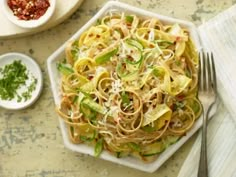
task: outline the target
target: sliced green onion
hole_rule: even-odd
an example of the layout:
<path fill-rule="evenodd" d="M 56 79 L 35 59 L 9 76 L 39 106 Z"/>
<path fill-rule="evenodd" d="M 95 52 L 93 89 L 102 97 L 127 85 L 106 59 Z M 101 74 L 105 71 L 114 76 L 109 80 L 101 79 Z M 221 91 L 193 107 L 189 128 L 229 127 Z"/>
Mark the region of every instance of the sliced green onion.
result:
<path fill-rule="evenodd" d="M 82 100 L 81 104 L 82 104 L 87 107 L 88 107 L 92 110 L 102 114 L 106 114 L 107 110 L 102 106 L 91 99 L 87 98 L 83 99 L 85 100 Z"/>
<path fill-rule="evenodd" d="M 110 61 L 110 58 L 114 56 L 118 51 L 118 48 L 115 49 L 110 51 L 102 55 L 95 58 L 95 62 L 100 65 L 100 64 L 104 64 L 105 62 Z"/>
<path fill-rule="evenodd" d="M 77 96 L 75 96 L 72 102 L 73 104 L 77 102 L 79 97 Z"/>
<path fill-rule="evenodd" d="M 96 136 L 96 132 L 95 129 L 92 137 L 91 137 L 80 135 L 80 140 L 81 140 L 85 142 L 90 142 L 94 140 Z"/>
<path fill-rule="evenodd" d="M 88 106 L 85 104 L 84 105 L 82 101 L 80 105 L 80 109 L 81 113 L 85 116 L 83 117 L 90 119 L 88 120 L 94 121 L 96 119 L 97 113 L 97 112 L 93 110 Z"/>
<path fill-rule="evenodd" d="M 97 25 L 101 25 L 102 22 L 101 19 L 97 19 L 96 24 Z"/>
<path fill-rule="evenodd" d="M 73 42 L 72 47 L 71 53 L 72 55 L 73 60 L 76 61 L 78 58 L 79 54 L 78 41 L 79 40 L 77 40 Z"/>
<path fill-rule="evenodd" d="M 127 64 L 127 63 L 121 63 L 121 62 L 117 64 L 116 71 L 119 77 L 123 79 L 121 80 L 132 81 L 130 80 L 135 80 L 137 78 L 138 74 L 138 70 L 134 68 L 137 66 L 134 67 L 134 65 L 132 65 L 132 69 L 133 67 L 132 72 L 130 68 L 128 69 L 122 67 L 122 64 L 123 64 L 127 65 L 125 66 L 128 67 Z"/>
<path fill-rule="evenodd" d="M 166 136 L 164 139 L 163 137 L 163 142 L 166 148 L 170 146 L 172 144 L 176 143 L 180 138 L 180 136 L 176 135 L 170 135 Z"/>
<path fill-rule="evenodd" d="M 154 143 L 146 146 L 141 154 L 144 156 L 151 156 L 156 155 L 164 151 L 165 149 L 165 145 L 161 142 L 158 141 Z"/>
<path fill-rule="evenodd" d="M 95 89 L 94 83 L 93 82 L 89 82 L 87 83 L 86 83 L 79 88 L 79 90 L 83 93 L 87 93 L 88 94 L 94 91 Z"/>
<path fill-rule="evenodd" d="M 67 75 L 74 73 L 74 70 L 70 67 L 67 65 L 62 63 L 58 63 L 57 66 L 57 68 L 62 74 Z"/>
<path fill-rule="evenodd" d="M 103 149 L 103 138 L 99 139 L 96 143 L 95 147 L 94 152 L 95 157 L 98 157 L 101 153 Z"/>
<path fill-rule="evenodd" d="M 154 42 L 158 43 L 158 44 L 161 49 L 165 49 L 171 45 L 175 43 L 174 42 L 165 40 L 155 40 Z"/>
<path fill-rule="evenodd" d="M 191 78 L 191 74 L 189 70 L 187 69 L 185 72 L 186 76 L 190 78 Z"/>
<path fill-rule="evenodd" d="M 157 128 L 155 127 L 149 126 L 151 125 L 147 125 L 143 127 L 142 126 L 142 130 L 144 130 L 146 132 L 151 133 L 157 130 Z"/>
<path fill-rule="evenodd" d="M 135 61 L 132 61 L 127 58 L 125 60 L 126 63 L 133 64 L 137 64 L 141 63 L 142 59 L 143 59 L 142 50 L 142 45 L 136 41 L 131 39 L 129 39 L 125 41 L 126 47 L 132 51 L 133 51 L 133 52 L 130 57 L 133 57 L 131 58 Z"/>
<path fill-rule="evenodd" d="M 128 105 L 130 104 L 130 100 L 128 94 L 127 94 L 123 91 L 121 94 L 122 103 Z"/>
<path fill-rule="evenodd" d="M 128 146 L 135 151 L 140 152 L 141 150 L 141 148 L 138 144 L 131 142 L 127 144 L 129 145 Z"/>
<path fill-rule="evenodd" d="M 131 16 L 125 16 L 125 20 L 130 23 L 134 22 L 133 21 L 133 18 L 135 17 Z"/>
<path fill-rule="evenodd" d="M 198 102 L 194 102 L 191 106 L 192 110 L 193 108 L 194 113 L 198 113 L 200 109 L 200 105 L 198 104 L 196 103 Z"/>
<path fill-rule="evenodd" d="M 127 44 L 128 44 L 137 48 L 140 50 L 144 50 L 142 49 L 144 48 L 142 44 L 136 40 L 132 39 L 128 39 L 126 40 Z"/>
<path fill-rule="evenodd" d="M 121 152 L 116 152 L 116 157 L 119 158 L 121 157 Z"/>
<path fill-rule="evenodd" d="M 161 77 L 163 74 L 161 71 L 156 68 L 154 68 L 152 72 L 156 77 Z"/>
<path fill-rule="evenodd" d="M 81 89 L 82 88 L 77 88 L 77 90 L 79 93 L 80 91 L 82 95 L 88 98 L 91 98 L 91 95 L 87 92 Z M 84 98 L 84 97 L 83 96 L 83 98 Z M 81 100 L 82 100 L 82 99 L 81 98 Z"/>
<path fill-rule="evenodd" d="M 71 134 L 74 134 L 74 128 L 75 127 L 71 126 L 70 127 Z"/>
<path fill-rule="evenodd" d="M 181 61 L 180 60 L 176 60 L 175 63 L 177 66 L 181 66 Z"/>

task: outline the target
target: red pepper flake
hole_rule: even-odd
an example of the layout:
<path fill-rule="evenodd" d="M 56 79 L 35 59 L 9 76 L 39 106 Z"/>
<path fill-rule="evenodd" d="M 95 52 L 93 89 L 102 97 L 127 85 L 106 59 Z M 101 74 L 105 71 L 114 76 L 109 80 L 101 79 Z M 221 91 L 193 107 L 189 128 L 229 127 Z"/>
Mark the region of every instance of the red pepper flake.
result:
<path fill-rule="evenodd" d="M 91 33 L 87 36 L 89 37 L 93 37 L 94 35 L 95 34 Z"/>
<path fill-rule="evenodd" d="M 177 95 L 178 100 L 183 100 L 185 96 L 183 95 L 179 95 L 178 97 Z"/>
<path fill-rule="evenodd" d="M 13 12 L 13 14 L 19 18 L 21 20 L 34 20 L 38 19 L 45 14 L 45 13 L 50 5 L 49 0 L 9 0 L 7 1 L 8 5 Z"/>
<path fill-rule="evenodd" d="M 88 79 L 91 80 L 93 79 L 93 76 L 88 76 Z"/>
<path fill-rule="evenodd" d="M 182 41 L 182 39 L 179 35 L 178 37 L 177 35 L 176 40 L 178 42 Z"/>
<path fill-rule="evenodd" d="M 114 119 L 115 123 L 115 124 L 119 124 L 118 123 L 121 119 L 121 117 L 118 117 Z"/>

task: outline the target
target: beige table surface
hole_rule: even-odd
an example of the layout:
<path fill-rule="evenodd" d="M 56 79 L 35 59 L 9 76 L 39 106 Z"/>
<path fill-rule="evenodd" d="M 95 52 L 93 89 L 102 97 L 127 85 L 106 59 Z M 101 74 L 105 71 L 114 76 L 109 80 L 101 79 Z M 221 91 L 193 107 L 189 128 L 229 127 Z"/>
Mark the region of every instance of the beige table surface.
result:
<path fill-rule="evenodd" d="M 61 24 L 49 30 L 33 35 L 26 37 L 11 39 L 0 39 L 0 54 L 11 52 L 19 52 L 24 53 L 34 58 L 40 65 L 43 72 L 44 80 L 44 88 L 41 96 L 37 102 L 30 108 L 20 111 L 11 111 L 0 108 L 0 177 L 21 177 L 25 176 L 32 177 L 113 177 L 176 177 L 180 168 L 194 141 L 194 137 L 184 145 L 159 169 L 155 172 L 151 174 L 143 172 L 85 155 L 73 152 L 64 147 L 62 139 L 57 116 L 54 110 L 54 104 L 47 71 L 46 61 L 50 54 L 75 33 L 87 20 L 91 18 L 107 0 L 86 0 L 72 16 Z M 155 0 L 122 0 L 122 1 L 157 13 L 191 21 L 198 25 L 203 21 L 209 19 L 230 6 L 236 2 L 235 0 Z"/>

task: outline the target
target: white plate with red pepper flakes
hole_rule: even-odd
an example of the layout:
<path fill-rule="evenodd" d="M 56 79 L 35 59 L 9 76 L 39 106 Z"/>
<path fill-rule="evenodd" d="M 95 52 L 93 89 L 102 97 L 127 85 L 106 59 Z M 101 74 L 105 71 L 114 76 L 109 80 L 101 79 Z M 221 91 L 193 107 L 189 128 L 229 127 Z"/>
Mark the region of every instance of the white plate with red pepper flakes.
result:
<path fill-rule="evenodd" d="M 40 26 L 46 23 L 52 16 L 55 10 L 55 8 L 56 0 L 2 0 L 1 2 L 1 6 L 6 17 L 13 23 L 23 28 L 35 28 Z"/>

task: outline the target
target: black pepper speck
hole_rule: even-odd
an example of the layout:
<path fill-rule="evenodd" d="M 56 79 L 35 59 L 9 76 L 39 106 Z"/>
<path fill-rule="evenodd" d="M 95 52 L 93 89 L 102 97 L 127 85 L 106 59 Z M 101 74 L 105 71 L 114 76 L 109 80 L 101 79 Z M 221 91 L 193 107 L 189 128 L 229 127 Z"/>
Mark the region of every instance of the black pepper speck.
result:
<path fill-rule="evenodd" d="M 34 50 L 30 48 L 29 51 L 29 52 L 31 55 L 34 54 Z"/>

